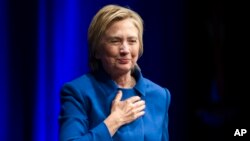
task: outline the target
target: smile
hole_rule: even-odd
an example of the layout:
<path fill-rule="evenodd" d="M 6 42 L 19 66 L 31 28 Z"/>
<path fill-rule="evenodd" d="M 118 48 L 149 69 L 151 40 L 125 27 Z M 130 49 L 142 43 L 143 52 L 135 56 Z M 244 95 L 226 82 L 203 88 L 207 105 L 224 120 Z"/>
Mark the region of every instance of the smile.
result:
<path fill-rule="evenodd" d="M 129 59 L 123 58 L 125 59 L 118 59 L 118 62 L 122 64 L 126 64 L 129 63 L 130 59 Z"/>

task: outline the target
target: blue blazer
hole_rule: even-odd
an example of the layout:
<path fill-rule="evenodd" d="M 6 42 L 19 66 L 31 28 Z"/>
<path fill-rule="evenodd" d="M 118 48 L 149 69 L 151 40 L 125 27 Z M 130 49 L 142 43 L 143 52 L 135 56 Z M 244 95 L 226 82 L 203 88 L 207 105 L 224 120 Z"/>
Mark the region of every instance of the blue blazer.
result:
<path fill-rule="evenodd" d="M 168 89 L 162 87 L 143 77 L 140 71 L 136 70 L 134 74 L 137 82 L 135 86 L 130 90 L 123 89 L 119 88 L 116 84 L 103 70 L 95 73 L 89 73 L 67 83 L 62 87 L 60 96 L 61 104 L 61 108 L 59 117 L 60 131 L 60 141 L 168 141 L 169 137 L 168 130 L 168 111 L 170 103 L 170 93 Z M 119 128 L 112 138 L 110 134 L 104 122 L 104 121 L 110 113 L 112 101 L 120 89 L 123 91 L 123 96 L 126 96 L 126 92 L 131 94 L 140 96 L 145 102 L 146 106 L 144 115 L 136 120 Z M 133 96 L 131 95 L 126 97 Z"/>

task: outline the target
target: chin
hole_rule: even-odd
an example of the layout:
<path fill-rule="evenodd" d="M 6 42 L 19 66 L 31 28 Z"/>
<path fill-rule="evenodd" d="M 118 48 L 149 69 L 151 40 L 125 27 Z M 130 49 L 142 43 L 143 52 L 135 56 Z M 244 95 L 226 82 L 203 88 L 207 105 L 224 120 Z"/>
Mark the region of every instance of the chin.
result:
<path fill-rule="evenodd" d="M 130 71 L 132 68 L 132 66 L 131 65 L 127 66 L 129 65 L 123 65 L 125 66 L 121 65 L 123 66 L 120 65 L 115 68 L 118 70 L 120 70 L 126 72 Z"/>

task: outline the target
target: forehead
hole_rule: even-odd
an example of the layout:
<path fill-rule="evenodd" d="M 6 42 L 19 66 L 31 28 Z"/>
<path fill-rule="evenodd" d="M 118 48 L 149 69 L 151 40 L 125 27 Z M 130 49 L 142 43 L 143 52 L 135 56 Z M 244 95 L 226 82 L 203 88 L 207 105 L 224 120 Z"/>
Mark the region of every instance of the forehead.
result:
<path fill-rule="evenodd" d="M 132 36 L 132 35 L 134 36 L 138 36 L 138 32 L 139 32 L 135 24 L 135 21 L 133 19 L 129 18 L 126 19 L 118 21 L 116 21 L 113 23 L 106 29 L 105 34 L 108 35 L 112 36 L 113 35 L 128 34 Z"/>

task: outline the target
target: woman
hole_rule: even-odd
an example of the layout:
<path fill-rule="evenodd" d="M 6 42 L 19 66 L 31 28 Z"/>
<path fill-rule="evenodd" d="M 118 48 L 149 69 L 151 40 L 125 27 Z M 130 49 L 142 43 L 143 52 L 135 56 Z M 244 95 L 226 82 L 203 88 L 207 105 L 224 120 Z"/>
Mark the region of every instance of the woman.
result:
<path fill-rule="evenodd" d="M 135 12 L 130 9 L 116 5 L 107 5 L 102 8 L 94 17 L 89 27 L 88 35 L 89 51 L 89 63 L 92 71 L 65 84 L 62 89 L 61 94 L 61 110 L 59 119 L 60 123 L 60 140 L 64 141 L 74 140 L 81 141 L 168 141 L 168 110 L 170 102 L 170 94 L 168 90 L 143 77 L 137 63 L 138 58 L 143 54 L 143 22 L 140 16 Z"/>

